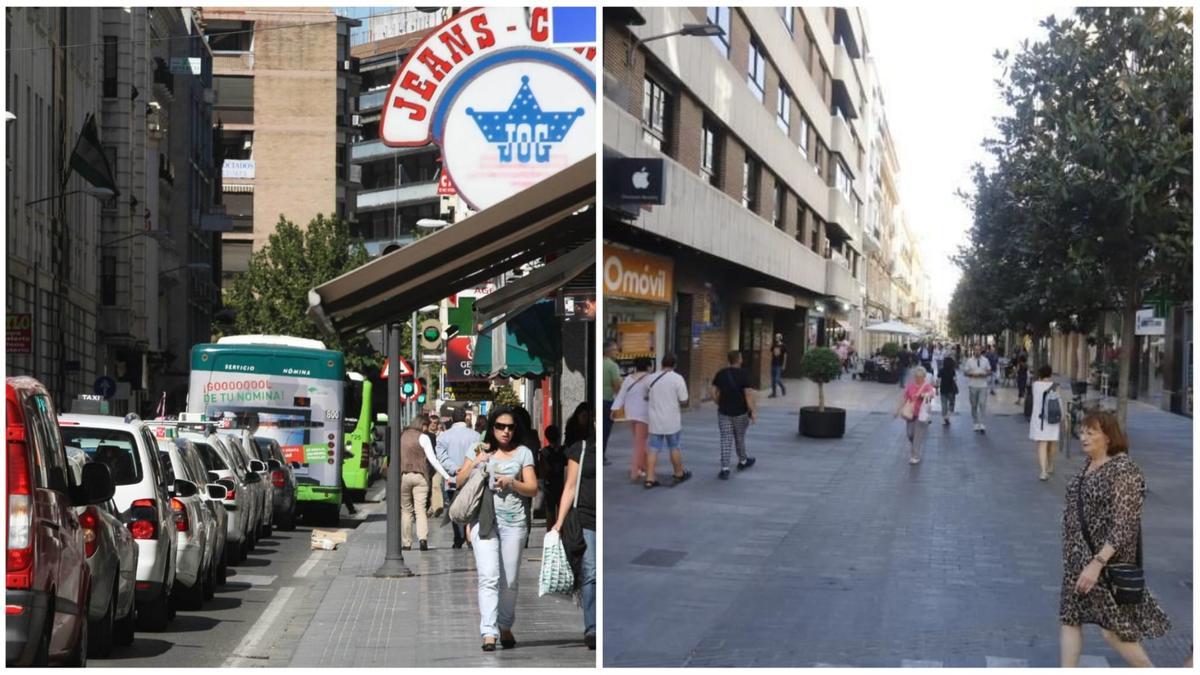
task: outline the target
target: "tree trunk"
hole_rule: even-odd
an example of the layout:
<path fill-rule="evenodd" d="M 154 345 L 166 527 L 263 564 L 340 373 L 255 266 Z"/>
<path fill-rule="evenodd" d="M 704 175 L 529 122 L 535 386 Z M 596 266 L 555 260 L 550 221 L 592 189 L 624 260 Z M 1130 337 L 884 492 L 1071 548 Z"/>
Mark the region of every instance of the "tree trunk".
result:
<path fill-rule="evenodd" d="M 1119 354 L 1119 361 L 1117 417 L 1122 429 L 1127 431 L 1127 413 L 1130 390 L 1130 377 L 1131 365 L 1135 340 L 1135 329 L 1136 313 L 1138 305 L 1136 284 L 1131 284 L 1127 304 L 1122 315 L 1121 346 Z"/>
<path fill-rule="evenodd" d="M 818 393 L 819 403 L 818 407 L 820 412 L 824 412 L 825 404 L 825 399 L 823 389 L 823 384 L 818 381 Z"/>

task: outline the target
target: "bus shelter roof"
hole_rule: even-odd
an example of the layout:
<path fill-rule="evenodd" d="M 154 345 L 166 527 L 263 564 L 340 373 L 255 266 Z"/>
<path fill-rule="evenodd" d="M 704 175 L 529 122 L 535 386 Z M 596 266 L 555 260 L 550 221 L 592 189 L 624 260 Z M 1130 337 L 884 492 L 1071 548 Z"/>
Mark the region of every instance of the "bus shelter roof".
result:
<path fill-rule="evenodd" d="M 464 220 L 377 259 L 310 290 L 308 316 L 330 335 L 356 334 L 405 317 L 413 311 L 552 252 L 568 248 L 595 235 L 595 201 L 596 190 L 595 159 L 594 154 L 515 195 Z"/>

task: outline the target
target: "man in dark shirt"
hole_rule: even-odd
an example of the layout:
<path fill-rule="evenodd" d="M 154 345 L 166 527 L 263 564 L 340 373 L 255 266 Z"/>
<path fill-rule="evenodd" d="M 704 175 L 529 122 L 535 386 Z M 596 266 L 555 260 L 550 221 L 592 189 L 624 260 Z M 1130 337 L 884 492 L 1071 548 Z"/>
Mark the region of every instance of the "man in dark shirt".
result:
<path fill-rule="evenodd" d="M 772 390 L 769 398 L 776 398 L 776 385 L 786 397 L 786 388 L 783 383 L 782 378 L 783 372 L 786 367 L 788 351 L 783 341 L 783 335 L 777 332 L 771 351 L 771 386 Z"/>
<path fill-rule="evenodd" d="M 756 414 L 753 390 L 750 386 L 746 373 L 742 368 L 742 354 L 738 351 L 731 351 L 728 355 L 729 366 L 716 374 L 710 387 L 710 394 L 718 404 L 718 419 L 721 441 L 721 466 L 719 478 L 725 480 L 730 476 L 730 458 L 732 449 L 736 449 L 739 460 L 737 466 L 738 470 L 748 469 L 756 462 L 755 458 L 748 456 L 745 447 L 745 436 L 748 426 L 756 420 Z"/>

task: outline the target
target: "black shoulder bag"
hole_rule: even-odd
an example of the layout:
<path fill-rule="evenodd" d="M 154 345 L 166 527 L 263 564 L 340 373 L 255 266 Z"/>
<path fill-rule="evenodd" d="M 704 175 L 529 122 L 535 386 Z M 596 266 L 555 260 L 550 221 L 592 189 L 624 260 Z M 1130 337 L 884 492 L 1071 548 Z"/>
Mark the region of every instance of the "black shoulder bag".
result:
<path fill-rule="evenodd" d="M 1115 601 L 1119 605 L 1133 605 L 1142 602 L 1145 586 L 1142 554 L 1142 533 L 1139 525 L 1136 564 L 1110 563 L 1104 566 L 1103 575 L 1107 582 Z M 1082 478 L 1077 491 L 1076 504 L 1082 532 L 1086 543 L 1093 556 L 1097 553 L 1090 536 L 1085 513 L 1082 492 L 1084 487 Z"/>

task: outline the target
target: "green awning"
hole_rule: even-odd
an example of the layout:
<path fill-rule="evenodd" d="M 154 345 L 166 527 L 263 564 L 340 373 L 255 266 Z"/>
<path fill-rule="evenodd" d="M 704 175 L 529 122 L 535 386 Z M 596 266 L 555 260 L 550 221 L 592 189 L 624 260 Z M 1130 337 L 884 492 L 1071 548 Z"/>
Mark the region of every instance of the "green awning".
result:
<path fill-rule="evenodd" d="M 478 376 L 491 378 L 496 377 L 540 377 L 548 370 L 540 359 L 529 354 L 527 347 L 520 343 L 514 333 L 510 329 L 507 333 L 506 362 L 493 367 L 492 359 L 492 333 L 479 334 L 476 338 L 473 363 L 473 371 Z"/>

